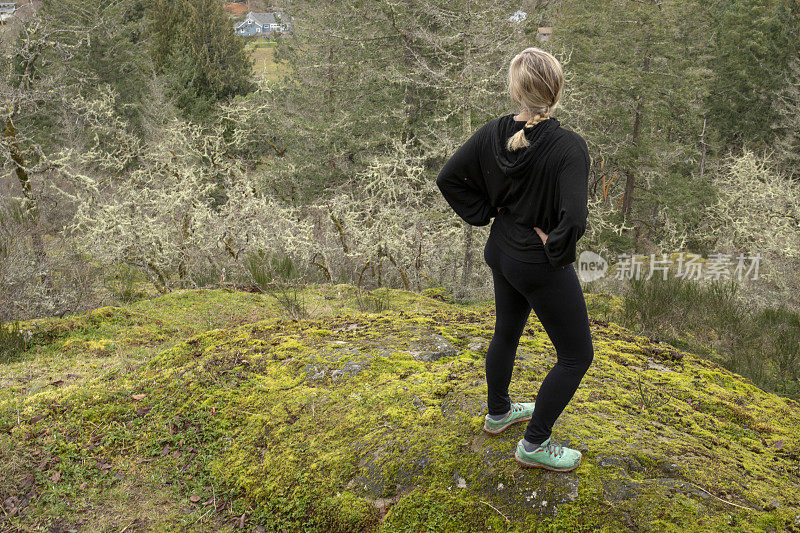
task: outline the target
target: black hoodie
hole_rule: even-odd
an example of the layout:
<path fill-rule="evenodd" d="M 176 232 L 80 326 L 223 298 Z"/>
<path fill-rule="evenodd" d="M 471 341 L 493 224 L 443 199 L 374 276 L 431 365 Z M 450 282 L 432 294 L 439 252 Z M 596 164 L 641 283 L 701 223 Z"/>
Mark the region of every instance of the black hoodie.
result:
<path fill-rule="evenodd" d="M 436 183 L 448 203 L 461 218 L 471 225 L 485 226 L 494 218 L 489 237 L 508 256 L 523 262 L 548 262 L 557 268 L 575 262 L 577 242 L 585 232 L 588 213 L 587 202 L 590 159 L 586 142 L 579 134 L 562 127 L 557 119 L 552 117 L 537 124 L 525 132 L 531 146 L 511 152 L 505 146 L 509 137 L 525 126 L 525 121 L 515 121 L 513 113 L 489 121 L 473 134 L 445 164 L 438 176 Z M 544 246 L 534 227 L 549 235 Z"/>

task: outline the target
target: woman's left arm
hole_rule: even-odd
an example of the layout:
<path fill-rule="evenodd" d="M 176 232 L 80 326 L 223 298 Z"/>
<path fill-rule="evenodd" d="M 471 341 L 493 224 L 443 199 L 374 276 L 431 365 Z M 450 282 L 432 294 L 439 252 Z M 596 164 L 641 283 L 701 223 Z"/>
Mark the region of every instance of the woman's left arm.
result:
<path fill-rule="evenodd" d="M 486 191 L 486 187 L 479 159 L 479 154 L 488 123 L 470 137 L 453 155 L 445 164 L 438 175 L 436 183 L 442 194 L 453 210 L 466 222 L 474 226 L 486 226 L 499 211 L 490 202 Z"/>
<path fill-rule="evenodd" d="M 536 228 L 544 243 L 544 250 L 552 266 L 559 267 L 572 263 L 576 260 L 576 248 L 577 242 L 583 235 L 586 229 L 588 214 L 588 177 L 591 163 L 587 145 L 581 137 L 567 153 L 559 169 L 559 174 L 557 178 L 559 219 L 555 228 L 543 237 L 540 229 Z"/>

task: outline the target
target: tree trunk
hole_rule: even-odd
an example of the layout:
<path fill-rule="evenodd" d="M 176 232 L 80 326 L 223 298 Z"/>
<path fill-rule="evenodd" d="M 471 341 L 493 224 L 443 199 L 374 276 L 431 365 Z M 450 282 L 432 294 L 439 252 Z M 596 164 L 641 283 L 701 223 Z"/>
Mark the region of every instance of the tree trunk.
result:
<path fill-rule="evenodd" d="M 706 120 L 704 117 L 703 124 L 703 128 L 702 132 L 700 136 L 701 152 L 700 177 L 701 178 L 703 177 L 704 173 L 706 157 L 706 153 L 707 145 L 705 141 Z"/>
<path fill-rule="evenodd" d="M 473 226 L 465 223 L 464 238 L 464 260 L 460 290 L 462 298 L 468 294 L 472 272 L 473 254 L 473 238 L 474 230 Z M 463 119 L 462 121 L 465 135 L 469 135 L 471 131 L 471 117 L 469 107 L 465 106 L 463 110 Z"/>
<path fill-rule="evenodd" d="M 34 220 L 38 220 L 38 205 L 33 195 L 32 188 L 29 175 L 25 167 L 25 161 L 17 139 L 16 129 L 10 116 L 6 120 L 4 136 L 8 145 L 10 158 L 14 164 L 14 172 L 21 186 L 26 202 L 25 208 L 28 213 L 34 215 Z M 34 228 L 31 235 L 34 255 L 36 262 L 41 268 L 41 280 L 47 282 L 49 287 L 51 282 L 47 275 L 46 258 L 42 237 L 38 228 Z"/>
<path fill-rule="evenodd" d="M 474 228 L 470 225 L 465 223 L 464 234 L 464 261 L 462 273 L 461 287 L 460 285 L 461 296 L 467 296 L 472 273 L 473 253 L 473 249 L 472 251 Z"/>
<path fill-rule="evenodd" d="M 631 211 L 635 187 L 638 158 L 635 158 L 631 167 L 626 173 L 626 177 L 625 190 L 622 207 L 623 214 L 629 215 Z M 643 90 L 638 96 L 634 116 L 633 133 L 632 144 L 638 147 L 640 143 L 642 117 L 644 104 Z M 645 76 L 650 73 L 650 51 L 649 46 L 652 34 L 648 33 L 646 39 L 642 71 Z"/>
<path fill-rule="evenodd" d="M 415 83 L 410 77 L 405 85 L 404 100 L 404 127 L 400 138 L 404 142 L 408 142 L 414 138 L 414 128 L 411 123 L 413 118 L 417 115 L 418 101 L 417 88 Z M 397 28 L 402 43 L 403 51 L 403 60 L 406 67 L 411 68 L 415 61 L 411 48 L 412 41 L 406 30 Z M 407 0 L 406 7 L 410 13 L 414 11 L 414 0 Z"/>

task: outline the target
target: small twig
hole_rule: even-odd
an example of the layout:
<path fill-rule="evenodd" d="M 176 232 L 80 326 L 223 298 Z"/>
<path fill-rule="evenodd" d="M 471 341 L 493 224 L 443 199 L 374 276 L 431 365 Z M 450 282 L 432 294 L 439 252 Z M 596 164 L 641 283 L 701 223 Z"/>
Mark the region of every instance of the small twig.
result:
<path fill-rule="evenodd" d="M 184 472 L 195 458 L 197 454 L 197 452 L 192 452 L 192 453 L 188 460 L 180 470 L 180 472 Z"/>
<path fill-rule="evenodd" d="M 691 485 L 701 490 L 707 494 L 722 502 L 735 507 L 751 511 L 756 512 L 756 510 L 752 508 L 736 504 L 737 503 L 730 502 L 719 497 L 711 493 L 705 489 L 691 482 L 686 481 Z"/>
<path fill-rule="evenodd" d="M 136 519 L 135 519 L 131 522 L 121 530 L 120 531 L 119 533 L 123 533 L 132 525 L 138 520 Z"/>
<path fill-rule="evenodd" d="M 190 525 L 192 525 L 197 523 L 203 520 L 213 511 L 215 511 L 214 507 L 208 509 L 203 515 L 201 515 L 193 520 Z"/>
<path fill-rule="evenodd" d="M 394 429 L 391 425 L 387 423 L 384 423 L 377 426 L 376 426 L 371 430 L 369 432 L 375 431 L 381 428 L 386 428 L 392 430 Z"/>
<path fill-rule="evenodd" d="M 723 499 L 713 494 L 707 490 L 700 486 L 694 483 L 687 481 L 684 482 L 685 483 L 705 492 L 705 493 L 722 502 L 735 507 L 750 511 L 757 512 L 755 509 L 737 504 Z M 639 482 L 650 483 L 655 482 L 657 480 L 647 479 L 637 481 Z"/>
<path fill-rule="evenodd" d="M 510 522 L 510 519 L 504 514 L 494 506 L 486 501 L 480 500 L 481 503 L 485 504 L 496 511 L 499 514 L 507 521 L 505 522 Z"/>

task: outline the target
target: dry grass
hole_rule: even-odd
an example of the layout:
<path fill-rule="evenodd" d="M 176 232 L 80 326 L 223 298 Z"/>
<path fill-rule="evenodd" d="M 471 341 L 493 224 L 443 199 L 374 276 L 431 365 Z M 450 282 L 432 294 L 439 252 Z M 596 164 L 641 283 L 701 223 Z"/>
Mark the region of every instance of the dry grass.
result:
<path fill-rule="evenodd" d="M 254 60 L 253 71 L 256 76 L 263 75 L 269 80 L 274 81 L 279 81 L 282 76 L 288 73 L 288 69 L 285 65 L 277 64 L 274 59 L 275 46 L 255 46 L 248 44 L 247 48 Z"/>

